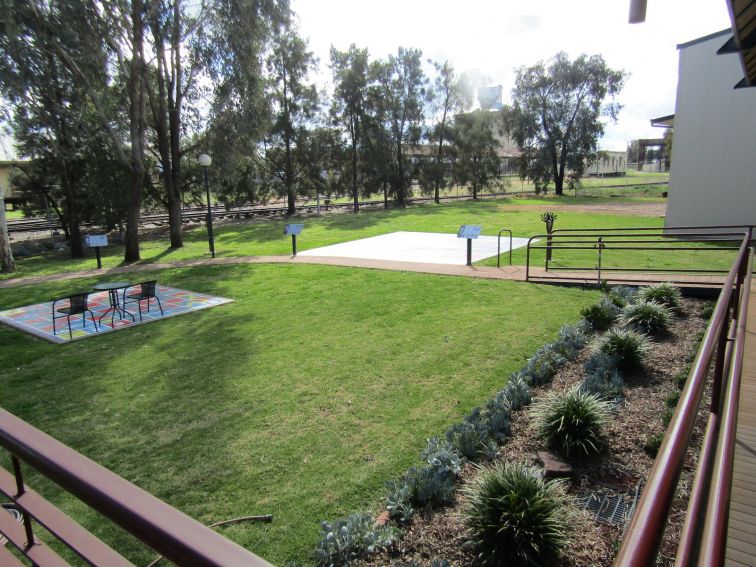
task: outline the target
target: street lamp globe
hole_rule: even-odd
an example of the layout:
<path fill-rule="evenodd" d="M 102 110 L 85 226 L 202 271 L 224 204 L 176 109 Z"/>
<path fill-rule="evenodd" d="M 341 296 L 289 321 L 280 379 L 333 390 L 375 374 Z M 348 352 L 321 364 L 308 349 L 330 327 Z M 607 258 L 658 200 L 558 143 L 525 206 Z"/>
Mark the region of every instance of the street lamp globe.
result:
<path fill-rule="evenodd" d="M 210 166 L 212 162 L 212 161 L 211 157 L 207 154 L 204 153 L 199 156 L 198 160 L 201 167 L 206 168 Z"/>

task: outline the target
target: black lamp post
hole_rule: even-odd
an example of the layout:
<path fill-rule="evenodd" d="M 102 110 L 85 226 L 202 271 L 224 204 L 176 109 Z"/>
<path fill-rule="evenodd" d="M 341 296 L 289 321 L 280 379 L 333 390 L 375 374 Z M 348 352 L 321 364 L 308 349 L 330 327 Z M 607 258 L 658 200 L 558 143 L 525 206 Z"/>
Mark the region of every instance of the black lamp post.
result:
<path fill-rule="evenodd" d="M 205 186 L 207 198 L 207 223 L 209 247 L 212 258 L 215 258 L 214 236 L 213 235 L 212 216 L 208 177 L 208 169 L 212 162 L 211 157 L 207 154 L 201 154 L 198 161 L 204 172 Z"/>

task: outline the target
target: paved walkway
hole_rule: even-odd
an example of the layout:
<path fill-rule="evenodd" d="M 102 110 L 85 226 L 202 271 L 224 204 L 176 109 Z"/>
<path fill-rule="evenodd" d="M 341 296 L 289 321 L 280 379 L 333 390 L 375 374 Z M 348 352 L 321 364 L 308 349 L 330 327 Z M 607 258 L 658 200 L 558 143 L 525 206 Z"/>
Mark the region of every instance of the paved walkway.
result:
<path fill-rule="evenodd" d="M 525 281 L 525 266 L 484 267 L 480 266 L 464 266 L 338 257 L 276 256 L 241 256 L 231 257 L 197 259 L 164 263 L 153 263 L 135 264 L 100 270 L 94 269 L 75 272 L 66 272 L 44 276 L 33 276 L 0 280 L 0 289 L 57 281 L 71 280 L 90 277 L 105 277 L 113 275 L 178 268 L 213 265 L 259 264 L 269 263 L 302 264 L 315 264 L 413 272 L 430 274 L 460 276 L 502 280 Z M 612 272 L 601 276 L 611 282 L 620 281 L 644 284 L 664 281 L 709 287 L 722 284 L 726 276 L 671 274 L 651 274 L 629 273 L 625 274 Z M 570 283 L 578 285 L 592 285 L 596 283 L 595 273 L 589 272 L 573 272 L 555 271 L 547 272 L 540 268 L 531 267 L 530 276 L 535 281 L 554 283 Z"/>
<path fill-rule="evenodd" d="M 742 377 L 736 436 L 732 489 L 725 564 L 733 567 L 756 566 L 756 287 L 752 287 L 748 308 Z"/>

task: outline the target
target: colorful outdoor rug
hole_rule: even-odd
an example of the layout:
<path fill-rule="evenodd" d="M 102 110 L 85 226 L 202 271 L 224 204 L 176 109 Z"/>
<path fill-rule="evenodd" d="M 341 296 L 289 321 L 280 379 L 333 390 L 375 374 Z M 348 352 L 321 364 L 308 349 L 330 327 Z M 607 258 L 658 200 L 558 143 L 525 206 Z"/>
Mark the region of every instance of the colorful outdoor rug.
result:
<path fill-rule="evenodd" d="M 113 319 L 107 291 L 90 293 L 88 304 L 97 322 L 97 331 L 92 323 L 90 315 L 86 313 L 86 324 L 83 323 L 81 315 L 71 316 L 72 339 L 70 338 L 65 317 L 56 319 L 55 326 L 58 334 L 53 334 L 52 310 L 52 302 L 44 303 L 0 311 L 0 322 L 43 339 L 56 343 L 63 343 L 162 319 L 232 302 L 233 300 L 165 286 L 157 286 L 157 295 L 160 299 L 164 314 L 162 316 L 156 300 L 150 300 L 151 309 L 147 312 L 147 300 L 142 301 L 142 321 L 140 321 L 137 304 L 129 302 L 126 307 L 128 312 L 134 316 L 135 321 L 128 315 L 121 319 L 117 313 Z M 68 306 L 66 301 L 57 303 L 56 308 Z M 134 294 L 139 288 L 133 288 Z"/>

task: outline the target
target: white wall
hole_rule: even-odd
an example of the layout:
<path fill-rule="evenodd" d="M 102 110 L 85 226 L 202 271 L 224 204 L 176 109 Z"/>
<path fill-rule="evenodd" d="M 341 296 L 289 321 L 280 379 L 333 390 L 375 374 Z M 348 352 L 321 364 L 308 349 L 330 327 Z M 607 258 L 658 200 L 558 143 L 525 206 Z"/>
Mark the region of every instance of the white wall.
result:
<path fill-rule="evenodd" d="M 729 37 L 729 33 L 681 47 L 670 176 L 670 185 L 665 222 L 667 226 L 756 224 L 756 88 L 733 89 L 744 75 L 738 54 L 716 55 L 717 51 Z"/>

